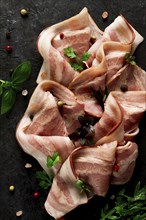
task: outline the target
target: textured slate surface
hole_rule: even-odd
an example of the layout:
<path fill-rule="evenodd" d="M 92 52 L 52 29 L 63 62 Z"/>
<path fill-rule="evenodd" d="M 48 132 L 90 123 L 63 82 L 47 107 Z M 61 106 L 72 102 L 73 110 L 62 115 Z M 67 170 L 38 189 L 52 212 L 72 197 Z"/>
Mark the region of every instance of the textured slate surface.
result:
<path fill-rule="evenodd" d="M 80 11 L 84 6 L 88 7 L 90 14 L 101 29 L 103 29 L 112 22 L 120 13 L 146 38 L 146 0 L 130 0 L 126 1 L 108 0 L 82 0 L 78 1 L 60 0 L 56 1 L 50 0 L 40 0 L 36 1 L 30 0 L 4 0 L 0 0 L 0 78 L 5 79 L 9 79 L 9 69 L 16 67 L 17 65 L 25 60 L 31 60 L 33 70 L 30 80 L 23 86 L 29 90 L 29 95 L 25 98 L 18 94 L 18 96 L 16 104 L 13 110 L 9 115 L 1 116 L 0 119 L 0 220 L 14 220 L 19 218 L 15 216 L 15 212 L 19 210 L 23 210 L 24 214 L 21 218 L 23 220 L 47 220 L 52 219 L 46 212 L 43 206 L 47 194 L 39 189 L 35 176 L 36 171 L 41 169 L 37 162 L 32 158 L 24 153 L 20 148 L 15 138 L 15 129 L 27 106 L 30 97 L 36 85 L 35 81 L 42 63 L 42 59 L 36 49 L 36 40 L 39 33 L 46 27 L 70 17 L 80 12 Z M 139 145 L 139 156 L 134 176 L 133 177 L 129 184 L 129 188 L 134 187 L 135 182 L 138 178 L 146 185 L 146 141 L 145 137 L 146 131 L 146 119 L 145 115 L 140 125 L 141 130 L 136 140 Z M 66 220 L 77 220 L 86 219 L 97 220 L 100 213 L 100 210 L 107 199 L 95 198 L 90 201 L 88 205 L 84 205 L 67 215 Z M 145 50 L 146 46 L 146 41 L 137 49 L 136 53 L 137 61 L 140 66 L 146 70 L 146 64 L 145 60 L 146 54 Z M 22 18 L 19 12 L 23 8 L 27 8 L 29 11 L 29 16 L 26 18 Z M 7 54 L 4 49 L 6 45 L 13 45 L 13 50 L 12 54 Z M 103 11 L 109 11 L 109 18 L 105 21 L 102 20 L 101 15 Z M 27 170 L 24 166 L 27 161 L 33 165 L 32 169 Z M 15 193 L 10 193 L 8 188 L 11 184 L 15 185 Z M 40 197 L 36 199 L 33 198 L 33 191 L 39 191 Z M 11 39 L 6 39 L 5 34 L 7 31 L 11 31 Z M 112 191 L 119 190 L 116 186 Z"/>

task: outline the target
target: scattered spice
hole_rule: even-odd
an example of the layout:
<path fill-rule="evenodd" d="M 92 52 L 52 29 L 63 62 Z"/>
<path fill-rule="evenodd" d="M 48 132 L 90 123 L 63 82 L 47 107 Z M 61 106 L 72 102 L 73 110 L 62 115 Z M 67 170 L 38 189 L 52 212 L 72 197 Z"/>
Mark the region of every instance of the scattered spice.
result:
<path fill-rule="evenodd" d="M 10 76 L 13 74 L 14 70 L 12 68 L 9 70 Z"/>
<path fill-rule="evenodd" d="M 10 32 L 6 32 L 6 38 L 9 39 L 11 38 Z"/>
<path fill-rule="evenodd" d="M 62 107 L 63 105 L 63 103 L 60 99 L 57 103 L 58 107 Z"/>
<path fill-rule="evenodd" d="M 109 12 L 105 11 L 102 13 L 102 18 L 105 19 L 107 18 L 109 14 L 107 13 Z"/>
<path fill-rule="evenodd" d="M 128 86 L 126 84 L 122 84 L 120 87 L 121 91 L 124 92 L 128 91 Z"/>
<path fill-rule="evenodd" d="M 24 211 L 19 210 L 21 211 L 17 211 L 16 214 L 17 218 L 18 217 L 22 216 L 23 212 Z"/>
<path fill-rule="evenodd" d="M 110 199 L 113 200 L 115 199 L 115 195 L 111 195 Z"/>
<path fill-rule="evenodd" d="M 120 167 L 118 164 L 116 164 L 113 166 L 113 170 L 117 172 L 119 171 Z"/>
<path fill-rule="evenodd" d="M 60 39 L 63 39 L 64 38 L 64 34 L 62 33 L 60 33 Z"/>
<path fill-rule="evenodd" d="M 11 53 L 13 49 L 12 46 L 8 45 L 5 47 L 5 50 L 8 52 L 6 53 Z"/>
<path fill-rule="evenodd" d="M 38 192 L 34 192 L 33 197 L 34 195 L 34 199 L 35 198 L 39 197 L 39 193 Z"/>
<path fill-rule="evenodd" d="M 20 14 L 24 17 L 28 16 L 28 10 L 26 9 L 21 9 L 20 12 Z"/>
<path fill-rule="evenodd" d="M 15 188 L 12 184 L 9 188 L 9 191 L 12 191 L 10 192 L 14 191 Z"/>
<path fill-rule="evenodd" d="M 90 39 L 90 41 L 93 45 L 94 44 L 96 40 L 96 36 L 92 35 Z"/>
<path fill-rule="evenodd" d="M 32 167 L 32 166 L 30 163 L 26 163 L 25 165 L 25 169 L 26 167 L 27 169 Z"/>
<path fill-rule="evenodd" d="M 28 90 L 24 89 L 26 90 L 22 90 L 22 96 L 27 96 L 28 94 Z"/>

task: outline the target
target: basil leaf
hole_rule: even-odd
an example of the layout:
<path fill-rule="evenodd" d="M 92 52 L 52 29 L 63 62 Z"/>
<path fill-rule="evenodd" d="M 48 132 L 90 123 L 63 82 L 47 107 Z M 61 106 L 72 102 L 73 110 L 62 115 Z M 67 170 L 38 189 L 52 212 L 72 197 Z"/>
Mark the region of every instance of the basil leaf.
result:
<path fill-rule="evenodd" d="M 24 82 L 29 78 L 31 71 L 31 65 L 29 61 L 26 61 L 19 65 L 18 66 L 14 71 L 12 75 L 12 82 L 13 84 L 18 83 L 20 84 Z"/>
<path fill-rule="evenodd" d="M 11 110 L 15 102 L 16 98 L 16 92 L 14 90 L 10 89 L 5 91 L 4 91 L 2 95 L 1 108 L 1 114 L 3 114 Z"/>
<path fill-rule="evenodd" d="M 22 90 L 22 84 L 20 83 L 12 83 L 11 87 L 15 90 L 18 91 L 18 92 Z"/>

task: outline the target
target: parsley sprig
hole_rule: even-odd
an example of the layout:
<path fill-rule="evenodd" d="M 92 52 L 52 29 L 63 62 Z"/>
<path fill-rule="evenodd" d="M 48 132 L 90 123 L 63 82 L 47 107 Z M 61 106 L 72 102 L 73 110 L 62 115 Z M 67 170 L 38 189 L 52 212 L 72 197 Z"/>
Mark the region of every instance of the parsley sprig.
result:
<path fill-rule="evenodd" d="M 83 70 L 85 68 L 84 61 L 87 61 L 90 57 L 90 53 L 88 52 L 84 52 L 81 57 L 80 59 L 77 54 L 74 50 L 73 48 L 69 47 L 65 48 L 64 49 L 64 55 L 70 58 L 71 60 L 70 64 L 75 71 L 79 71 L 79 72 Z"/>
<path fill-rule="evenodd" d="M 50 174 L 49 176 L 44 170 L 42 171 L 38 171 L 36 172 L 36 176 L 39 182 L 39 186 L 43 189 L 46 190 L 47 189 L 52 185 L 53 179 L 54 178 L 53 175 Z"/>
<path fill-rule="evenodd" d="M 27 61 L 17 66 L 12 75 L 10 81 L 7 81 L 0 79 L 0 86 L 1 104 L 1 114 L 3 114 L 9 112 L 13 107 L 16 100 L 16 94 L 20 91 L 22 90 L 22 86 L 24 82 L 28 79 L 31 73 L 31 65 L 29 61 Z"/>
<path fill-rule="evenodd" d="M 138 182 L 135 188 L 135 190 L 133 196 L 129 196 L 125 194 L 125 190 L 121 190 L 117 196 L 116 198 L 115 205 L 114 207 L 110 209 L 109 205 L 107 204 L 101 213 L 101 217 L 100 220 L 122 220 L 142 220 L 146 220 L 146 187 L 145 185 L 142 189 L 140 186 L 140 182 Z"/>

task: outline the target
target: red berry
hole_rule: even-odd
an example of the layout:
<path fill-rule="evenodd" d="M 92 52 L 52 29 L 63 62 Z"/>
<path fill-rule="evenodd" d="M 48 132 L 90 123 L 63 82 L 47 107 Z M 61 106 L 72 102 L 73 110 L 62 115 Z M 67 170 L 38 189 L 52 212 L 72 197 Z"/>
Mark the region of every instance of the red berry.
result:
<path fill-rule="evenodd" d="M 62 33 L 60 33 L 60 39 L 63 39 L 64 38 L 64 34 Z"/>
<path fill-rule="evenodd" d="M 118 164 L 116 164 L 113 166 L 113 170 L 117 172 L 119 171 L 120 167 Z"/>
<path fill-rule="evenodd" d="M 5 50 L 9 53 L 13 52 L 12 51 L 12 46 L 8 45 L 5 47 Z"/>
<path fill-rule="evenodd" d="M 34 192 L 34 198 L 36 198 L 40 195 L 39 194 L 38 192 Z"/>

